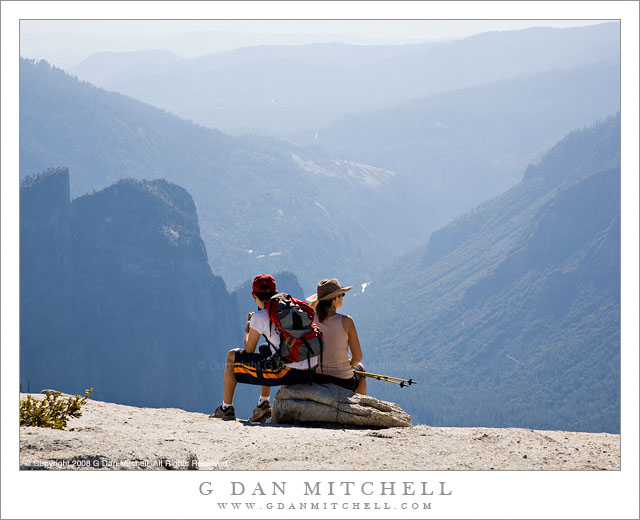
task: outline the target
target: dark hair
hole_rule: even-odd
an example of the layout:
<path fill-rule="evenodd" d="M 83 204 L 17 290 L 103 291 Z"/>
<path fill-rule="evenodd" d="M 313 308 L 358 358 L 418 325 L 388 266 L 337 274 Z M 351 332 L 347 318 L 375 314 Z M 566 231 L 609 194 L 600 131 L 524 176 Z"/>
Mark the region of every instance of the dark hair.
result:
<path fill-rule="evenodd" d="M 328 312 L 332 307 L 334 299 L 325 300 L 321 300 L 317 303 L 315 311 L 318 316 L 320 322 L 323 322 L 328 316 Z"/>
<path fill-rule="evenodd" d="M 264 302 L 268 301 L 268 300 L 277 293 L 273 292 L 258 292 L 254 291 L 255 296 L 261 301 Z"/>

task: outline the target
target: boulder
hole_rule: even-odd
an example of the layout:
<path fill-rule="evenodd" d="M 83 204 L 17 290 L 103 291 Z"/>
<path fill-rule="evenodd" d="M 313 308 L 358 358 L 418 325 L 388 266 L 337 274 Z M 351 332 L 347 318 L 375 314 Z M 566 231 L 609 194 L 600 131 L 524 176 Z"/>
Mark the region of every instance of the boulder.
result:
<path fill-rule="evenodd" d="M 357 426 L 386 428 L 391 427 L 411 427 L 411 417 L 396 404 L 379 400 L 371 396 L 361 395 L 332 384 L 300 384 L 302 385 L 283 386 L 276 394 L 272 411 L 272 423 L 284 424 L 299 423 L 326 423 Z"/>

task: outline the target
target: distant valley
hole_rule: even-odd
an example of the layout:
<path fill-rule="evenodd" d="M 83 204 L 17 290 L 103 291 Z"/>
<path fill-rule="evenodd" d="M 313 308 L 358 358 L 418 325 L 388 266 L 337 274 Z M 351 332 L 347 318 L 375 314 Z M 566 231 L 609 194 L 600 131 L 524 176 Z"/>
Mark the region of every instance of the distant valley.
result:
<path fill-rule="evenodd" d="M 340 44 L 247 48 L 188 61 L 163 51 L 94 55 L 70 74 L 43 61 L 20 60 L 21 385 L 24 392 L 50 387 L 76 393 L 94 385 L 94 398 L 138 406 L 173 407 L 206 412 L 221 398 L 221 364 L 228 348 L 241 346 L 244 317 L 255 307 L 249 295 L 251 278 L 262 271 L 276 274 L 280 289 L 302 298 L 314 292 L 317 281 L 330 276 L 356 288 L 345 299 L 344 312 L 355 317 L 368 370 L 420 381 L 408 389 L 371 380 L 371 394 L 398 403 L 413 415 L 415 425 L 512 427 L 618 433 L 620 429 L 620 87 L 619 24 L 615 22 L 582 28 L 489 33 L 454 42 L 409 46 L 352 46 Z M 237 405 L 249 413 L 258 389 L 241 387 Z"/>
<path fill-rule="evenodd" d="M 179 184 L 193 195 L 211 268 L 233 288 L 258 272 L 287 270 L 295 272 L 308 291 L 329 271 L 345 278 L 367 277 L 379 264 L 377 259 L 391 248 L 401 250 L 403 243 L 413 241 L 409 231 L 398 230 L 394 223 L 405 216 L 401 198 L 395 189 L 396 175 L 391 171 L 350 161 L 335 159 L 318 149 L 301 147 L 282 140 L 254 137 L 236 138 L 182 120 L 163 111 L 118 94 L 109 93 L 73 78 L 46 63 L 21 60 L 21 88 L 20 165 L 22 178 L 58 166 L 68 167 L 71 173 L 71 193 L 73 197 L 105 187 L 123 178 L 146 179 L 164 179 Z"/>
<path fill-rule="evenodd" d="M 371 371 L 419 380 L 421 385 L 400 393 L 389 385 L 374 382 L 376 392 L 410 409 L 428 425 L 487 425 L 570 430 L 620 432 L 620 115 L 594 126 L 572 132 L 526 170 L 523 181 L 497 198 L 464 215 L 433 234 L 426 247 L 394 263 L 355 302 L 354 313 Z"/>
<path fill-rule="evenodd" d="M 57 166 L 67 166 L 72 171 L 71 190 L 74 197 L 125 178 L 148 179 L 163 178 L 180 185 L 193 194 L 212 270 L 233 288 L 258 271 L 288 270 L 296 273 L 305 290 L 311 293 L 315 283 L 329 273 L 361 283 L 368 281 L 388 262 L 426 241 L 431 233 L 452 219 L 517 183 L 526 165 L 571 130 L 616 113 L 619 106 L 619 51 L 614 38 L 616 24 L 549 32 L 550 41 L 565 41 L 554 56 L 545 56 L 531 43 L 541 38 L 537 30 L 481 36 L 442 46 L 392 47 L 314 46 L 248 49 L 185 62 L 160 51 L 130 55 L 99 55 L 86 66 L 101 75 L 143 75 L 158 67 L 177 67 L 183 77 L 189 76 L 180 67 L 217 74 L 233 65 L 251 70 L 257 64 L 281 58 L 296 76 L 296 63 L 358 71 L 356 66 L 371 67 L 390 82 L 404 78 L 404 90 L 370 80 L 381 91 L 394 92 L 393 105 L 380 101 L 370 104 L 371 113 L 347 116 L 362 109 L 343 107 L 340 119 L 312 134 L 289 125 L 285 137 L 234 136 L 211 128 L 205 128 L 125 96 L 104 91 L 76 80 L 58 69 L 22 60 L 21 70 L 21 177 Z M 487 57 L 487 69 L 467 70 L 466 80 L 455 83 L 456 67 L 469 61 L 469 53 L 496 53 L 512 42 L 512 48 L 499 58 L 502 70 Z M 369 89 L 342 94 L 324 82 L 314 85 L 326 94 L 314 97 L 314 106 L 325 114 L 332 112 L 323 103 L 326 95 L 349 104 Z M 395 69 L 402 66 L 429 76 L 428 80 L 411 80 Z M 209 107 L 211 102 L 186 91 L 180 98 Z M 188 85 L 208 85 L 203 92 L 214 92 L 216 81 L 187 81 Z M 174 80 L 155 78 L 158 87 L 176 89 Z M 526 69 L 517 55 L 529 55 L 532 65 Z M 417 100 L 415 95 L 452 89 Z M 252 107 L 251 99 L 237 99 L 242 106 Z M 580 60 L 570 59 L 579 49 L 585 52 Z M 237 79 L 231 85 L 255 86 Z"/>

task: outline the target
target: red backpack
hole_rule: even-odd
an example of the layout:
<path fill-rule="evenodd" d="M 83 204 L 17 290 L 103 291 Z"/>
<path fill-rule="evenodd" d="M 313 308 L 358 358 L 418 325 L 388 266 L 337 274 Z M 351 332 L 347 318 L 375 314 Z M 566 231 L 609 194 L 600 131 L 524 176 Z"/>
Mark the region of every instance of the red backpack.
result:
<path fill-rule="evenodd" d="M 271 322 L 277 329 L 280 335 L 280 345 L 278 354 L 284 363 L 290 363 L 308 360 L 310 365 L 310 359 L 323 353 L 324 345 L 321 330 L 313 323 L 314 315 L 314 309 L 307 303 L 292 297 L 285 293 L 278 293 L 264 304 Z"/>

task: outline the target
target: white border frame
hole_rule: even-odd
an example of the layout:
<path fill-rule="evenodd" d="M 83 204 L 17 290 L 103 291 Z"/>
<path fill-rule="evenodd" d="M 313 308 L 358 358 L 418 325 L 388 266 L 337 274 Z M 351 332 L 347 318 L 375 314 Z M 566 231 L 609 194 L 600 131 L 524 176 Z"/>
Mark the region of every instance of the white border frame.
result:
<path fill-rule="evenodd" d="M 135 517 L 176 518 L 183 517 L 206 518 L 232 514 L 232 517 L 299 518 L 301 511 L 260 510 L 254 513 L 218 511 L 213 503 L 230 497 L 205 497 L 197 491 L 202 481 L 211 481 L 214 489 L 225 489 L 229 480 L 252 482 L 288 481 L 293 486 L 295 481 L 446 481 L 454 495 L 434 498 L 432 511 L 415 515 L 410 511 L 307 511 L 302 514 L 310 518 L 348 517 L 385 518 L 401 517 L 468 518 L 638 518 L 638 141 L 638 2 L 573 2 L 136 2 L 1 2 L 2 13 L 2 192 L 2 518 L 96 518 Z M 456 19 L 461 13 L 468 19 L 621 19 L 622 44 L 622 301 L 622 470 L 618 472 L 275 472 L 40 472 L 19 471 L 17 414 L 18 364 L 18 207 L 18 28 L 20 19 L 34 18 L 167 18 L 245 18 L 248 12 L 252 18 L 279 19 L 337 18 L 344 19 Z M 62 490 L 74 490 L 69 508 L 49 506 Z M 384 497 L 369 497 L 370 501 L 384 502 Z M 37 500 L 42 493 L 53 500 Z"/>

